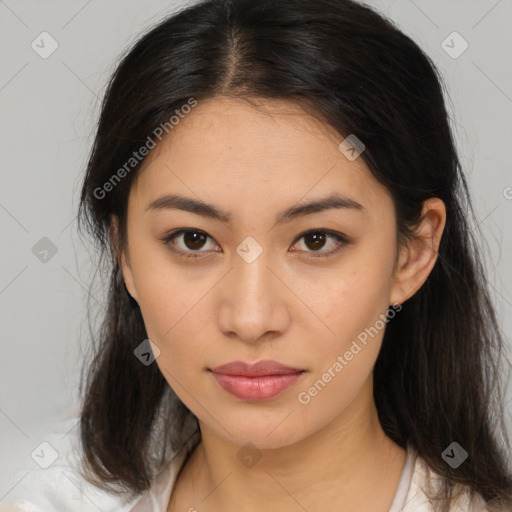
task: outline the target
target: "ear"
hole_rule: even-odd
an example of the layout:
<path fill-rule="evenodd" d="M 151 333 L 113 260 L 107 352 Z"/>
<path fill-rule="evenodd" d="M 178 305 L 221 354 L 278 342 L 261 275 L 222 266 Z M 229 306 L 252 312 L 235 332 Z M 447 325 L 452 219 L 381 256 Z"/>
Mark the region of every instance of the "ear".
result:
<path fill-rule="evenodd" d="M 418 238 L 411 241 L 400 252 L 391 290 L 390 304 L 401 304 L 414 295 L 421 287 L 427 279 L 434 266 L 437 259 L 439 246 L 446 222 L 446 207 L 442 200 L 434 197 L 424 201 L 420 223 L 417 229 Z"/>
<path fill-rule="evenodd" d="M 118 216 L 112 215 L 110 225 L 109 232 L 112 245 L 118 265 L 121 270 L 122 276 L 129 293 L 137 302 L 138 300 L 136 289 L 134 283 L 133 275 L 129 258 L 125 250 L 121 251 L 120 246 Z"/>

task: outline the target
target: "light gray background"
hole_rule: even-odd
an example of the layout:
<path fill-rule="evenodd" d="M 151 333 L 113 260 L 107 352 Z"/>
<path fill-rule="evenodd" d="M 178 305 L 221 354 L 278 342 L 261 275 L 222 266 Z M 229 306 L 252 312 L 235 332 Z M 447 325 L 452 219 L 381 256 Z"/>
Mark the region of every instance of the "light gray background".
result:
<path fill-rule="evenodd" d="M 0 138 L 2 145 L 0 168 L 0 219 L 2 247 L 0 254 L 0 330 L 2 353 L 0 367 L 0 501 L 16 484 L 13 471 L 22 465 L 35 464 L 29 455 L 56 423 L 77 413 L 77 384 L 81 364 L 79 346 L 87 343 L 89 334 L 86 319 L 87 292 L 92 273 L 93 249 L 84 247 L 75 230 L 79 188 L 99 111 L 99 98 L 120 54 L 139 34 L 183 2 L 155 0 L 65 1 L 0 0 Z M 390 17 L 432 57 L 445 78 L 460 155 L 470 183 L 481 229 L 485 233 L 489 254 L 489 277 L 501 322 L 510 346 L 512 327 L 512 229 L 512 176 L 510 154 L 512 127 L 512 4 L 510 0 L 375 0 L 368 2 Z M 45 30 L 59 43 L 56 51 L 44 60 L 30 45 Z M 441 44 L 455 30 L 470 44 L 466 51 L 453 59 Z M 31 250 L 42 237 L 50 238 L 58 252 L 43 264 Z M 102 293 L 99 289 L 90 300 L 101 311 Z M 512 393 L 507 395 L 508 421 L 512 426 Z M 445 42 L 457 52 L 462 41 L 452 37 Z"/>

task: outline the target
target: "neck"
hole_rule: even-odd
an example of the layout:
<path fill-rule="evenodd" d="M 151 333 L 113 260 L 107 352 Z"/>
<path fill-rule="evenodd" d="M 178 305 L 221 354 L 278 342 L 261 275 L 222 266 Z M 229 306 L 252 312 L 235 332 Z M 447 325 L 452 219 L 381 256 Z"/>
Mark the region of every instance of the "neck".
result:
<path fill-rule="evenodd" d="M 249 449 L 242 450 L 246 457 L 239 458 L 241 447 L 220 437 L 204 423 L 200 422 L 201 442 L 191 457 L 189 470 L 193 485 L 194 505 L 200 510 L 263 510 L 267 512 L 288 510 L 316 510 L 333 508 L 334 503 L 344 504 L 336 510 L 389 510 L 406 456 L 406 451 L 395 444 L 382 430 L 373 398 L 372 383 L 370 378 L 355 400 L 337 417 L 322 429 L 294 444 L 273 449 Z M 382 508 L 376 509 L 370 505 L 381 502 Z"/>

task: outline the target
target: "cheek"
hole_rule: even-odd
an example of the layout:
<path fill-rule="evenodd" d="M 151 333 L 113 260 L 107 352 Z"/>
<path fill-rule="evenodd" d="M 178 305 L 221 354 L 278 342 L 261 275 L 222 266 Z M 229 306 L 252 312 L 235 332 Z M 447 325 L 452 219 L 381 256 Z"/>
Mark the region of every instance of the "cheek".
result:
<path fill-rule="evenodd" d="M 180 397 L 185 401 L 186 397 L 182 393 L 192 391 L 199 384 L 196 378 L 208 360 L 207 348 L 209 344 L 203 335 L 207 332 L 206 321 L 207 313 L 200 308 L 205 305 L 199 300 L 204 293 L 196 297 L 192 297 L 187 301 L 164 294 L 161 301 L 155 301 L 148 305 L 148 309 L 142 312 L 148 336 L 159 348 L 160 354 L 156 361 L 164 377 Z M 181 389 L 184 385 L 185 390 Z"/>
<path fill-rule="evenodd" d="M 318 306 L 319 315 L 330 328 L 331 332 L 336 339 L 346 341 L 357 335 L 363 330 L 373 325 L 383 312 L 384 314 L 389 306 L 388 302 L 390 285 L 390 279 L 386 277 L 389 273 L 380 265 L 376 265 L 372 262 L 360 261 L 341 276 L 333 276 L 329 285 L 320 290 L 312 291 L 310 287 L 309 296 L 316 300 L 310 295 L 314 292 Z"/>
<path fill-rule="evenodd" d="M 322 329 L 326 334 L 317 338 L 314 351 L 309 347 L 312 372 L 297 392 L 299 410 L 303 416 L 303 421 L 313 427 L 313 422 L 321 423 L 332 420 L 338 413 L 348 407 L 365 386 L 379 353 L 386 325 L 387 298 L 386 294 L 387 284 L 382 278 L 383 272 L 378 272 L 375 267 L 372 271 L 362 264 L 342 279 L 337 279 L 335 284 L 325 288 L 322 301 L 317 301 L 318 313 L 330 330 Z M 310 298 L 314 301 L 313 292 L 310 288 Z M 316 330 L 312 325 L 311 330 Z"/>
<path fill-rule="evenodd" d="M 208 344 L 203 335 L 207 330 L 207 326 L 209 315 L 205 309 L 207 301 L 201 299 L 205 293 L 184 294 L 175 292 L 170 294 L 165 292 L 157 294 L 146 301 L 141 311 L 149 338 L 157 344 L 164 359 L 169 361 L 175 367 L 186 369 L 194 366 L 194 361 L 204 361 L 204 349 Z M 190 354 L 194 354 L 193 359 Z"/>
<path fill-rule="evenodd" d="M 332 388 L 343 386 L 356 387 L 361 384 L 371 370 L 378 355 L 386 326 L 386 313 L 389 307 L 390 271 L 393 262 L 374 256 L 375 252 L 369 251 L 365 253 L 359 253 L 346 262 L 344 269 L 323 280 L 325 286 L 321 287 L 318 281 L 316 286 L 309 287 L 308 296 L 311 304 L 315 304 L 315 314 L 323 320 L 322 329 L 323 335 L 322 350 L 316 354 L 315 377 L 333 383 Z M 325 374 L 330 368 L 331 376 Z M 326 393 L 325 399 L 330 400 Z M 337 378 L 331 378 L 334 373 Z M 335 396 L 330 397 L 336 401 Z"/>
<path fill-rule="evenodd" d="M 190 367 L 190 353 L 201 355 L 201 341 L 205 342 L 200 333 L 205 332 L 208 315 L 205 309 L 209 290 L 215 285 L 215 276 L 200 278 L 197 270 L 188 270 L 184 267 L 178 269 L 167 254 L 159 248 L 154 251 L 133 251 L 132 266 L 138 301 L 148 337 L 160 349 L 160 355 L 157 359 L 157 364 L 163 363 L 169 371 L 174 371 L 177 366 Z"/>
<path fill-rule="evenodd" d="M 189 267 L 177 265 L 176 260 L 165 247 L 161 247 L 153 241 L 146 241 L 145 244 L 134 241 L 133 247 L 132 265 L 135 284 L 137 290 L 138 300 L 147 329 L 152 331 L 160 337 L 173 334 L 174 326 L 183 321 L 190 322 L 191 317 L 196 318 L 195 310 L 202 297 L 213 284 L 212 278 L 202 278 L 200 272 L 191 263 Z"/>

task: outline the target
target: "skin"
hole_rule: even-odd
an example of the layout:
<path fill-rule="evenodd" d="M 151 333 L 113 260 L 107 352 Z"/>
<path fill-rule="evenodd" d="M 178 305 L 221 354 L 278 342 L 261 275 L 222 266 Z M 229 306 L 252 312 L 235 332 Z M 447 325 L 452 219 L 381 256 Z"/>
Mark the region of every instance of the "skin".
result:
<path fill-rule="evenodd" d="M 263 99 L 259 110 L 237 99 L 216 98 L 200 102 L 147 157 L 129 195 L 127 225 L 129 246 L 119 249 L 115 217 L 111 234 L 127 288 L 140 305 L 149 338 L 160 350 L 156 363 L 172 389 L 199 420 L 202 439 L 179 474 L 168 508 L 173 511 L 262 511 L 339 510 L 384 512 L 390 509 L 407 453 L 386 436 L 379 423 L 373 395 L 373 369 L 385 329 L 380 329 L 330 382 L 305 405 L 298 400 L 299 393 L 309 389 L 366 328 L 373 326 L 392 304 L 402 304 L 422 286 L 433 268 L 446 219 L 445 205 L 438 197 L 425 201 L 419 239 L 398 250 L 396 237 L 394 204 L 388 192 L 371 174 L 361 157 L 351 161 L 337 148 L 343 137 L 292 103 Z M 259 403 L 234 398 L 219 386 L 208 369 L 234 360 L 255 361 L 268 358 L 307 371 L 293 386 L 274 398 Z M 145 211 L 150 202 L 169 192 L 208 202 L 233 214 L 231 225 L 180 210 Z M 348 196 L 363 205 L 364 210 L 330 209 L 276 226 L 275 215 L 283 209 L 329 195 L 334 191 Z M 337 247 L 336 239 L 328 237 L 316 246 L 300 235 L 309 229 L 327 229 L 343 234 L 352 242 L 325 258 L 313 256 Z M 181 234 L 166 245 L 159 239 L 177 228 L 193 228 L 206 232 L 209 238 L 196 245 Z M 263 252 L 250 264 L 235 251 L 247 236 L 254 237 Z M 249 468 L 236 455 L 250 441 L 262 458 Z M 170 249 L 185 252 L 202 252 L 199 258 L 181 257 Z"/>

